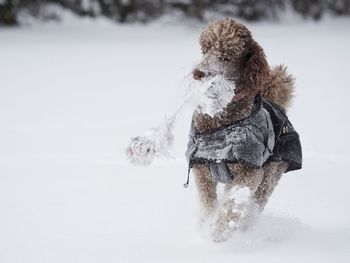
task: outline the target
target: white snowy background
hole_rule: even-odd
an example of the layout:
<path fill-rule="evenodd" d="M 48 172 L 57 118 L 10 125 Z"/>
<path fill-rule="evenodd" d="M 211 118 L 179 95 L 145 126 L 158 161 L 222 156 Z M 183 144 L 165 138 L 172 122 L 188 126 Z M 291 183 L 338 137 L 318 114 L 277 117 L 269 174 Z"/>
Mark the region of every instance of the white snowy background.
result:
<path fill-rule="evenodd" d="M 280 24 L 266 23 L 248 25 L 257 41 L 264 47 L 270 64 L 285 63 L 296 78 L 296 99 L 288 115 L 301 136 L 304 155 L 304 166 L 302 170 L 284 175 L 259 221 L 252 229 L 244 233 L 237 233 L 230 241 L 219 244 L 214 243 L 198 229 L 198 202 L 193 180 L 187 190 L 182 187 L 186 179 L 187 166 L 184 155 L 191 114 L 185 111 L 180 117 L 175 128 L 175 145 L 173 153 L 176 159 L 159 159 L 150 167 L 134 167 L 126 161 L 124 150 L 130 137 L 142 134 L 146 129 L 157 125 L 166 113 L 176 108 L 184 94 L 183 81 L 191 65 L 200 59 L 198 37 L 204 25 L 162 21 L 146 25 L 118 25 L 102 20 L 97 21 L 68 19 L 62 23 L 37 24 L 20 28 L 0 28 L 0 263 L 22 263 L 156 262 L 331 262 L 350 262 L 350 120 L 349 116 L 350 88 L 350 20 L 326 19 L 319 23 L 303 21 L 286 21 Z"/>

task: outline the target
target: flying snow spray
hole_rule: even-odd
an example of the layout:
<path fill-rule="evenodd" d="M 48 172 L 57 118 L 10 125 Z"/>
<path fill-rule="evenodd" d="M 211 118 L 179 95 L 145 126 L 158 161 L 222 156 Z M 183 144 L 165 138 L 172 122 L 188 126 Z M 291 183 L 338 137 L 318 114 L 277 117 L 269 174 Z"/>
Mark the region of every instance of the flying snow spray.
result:
<path fill-rule="evenodd" d="M 217 75 L 200 81 L 196 80 L 189 76 L 187 83 L 188 88 L 189 91 L 182 101 L 179 107 L 174 112 L 174 113 L 164 118 L 162 122 L 155 128 L 149 130 L 143 135 L 131 138 L 126 149 L 126 155 L 130 162 L 135 165 L 142 165 L 146 166 L 151 164 L 154 158 L 162 156 L 169 157 L 171 156 L 170 149 L 173 144 L 174 138 L 173 131 L 176 119 L 179 114 L 187 104 L 195 105 L 197 110 L 212 117 L 224 109 L 231 100 L 234 95 L 234 86 L 233 82 L 228 80 L 221 75 Z"/>

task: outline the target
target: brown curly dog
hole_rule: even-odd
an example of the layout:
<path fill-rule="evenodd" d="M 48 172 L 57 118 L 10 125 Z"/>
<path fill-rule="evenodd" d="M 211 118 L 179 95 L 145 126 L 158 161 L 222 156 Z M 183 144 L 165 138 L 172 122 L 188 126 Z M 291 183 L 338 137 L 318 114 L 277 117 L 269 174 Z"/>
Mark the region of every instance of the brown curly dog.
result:
<path fill-rule="evenodd" d="M 192 77 L 196 80 L 201 81 L 207 78 L 220 74 L 235 84 L 235 91 L 231 101 L 222 111 L 213 116 L 195 110 L 192 118 L 193 124 L 197 131 L 201 133 L 213 131 L 247 117 L 251 112 L 256 94 L 258 94 L 284 108 L 288 107 L 292 98 L 293 88 L 293 77 L 286 73 L 286 68 L 282 65 L 270 68 L 267 62 L 263 49 L 252 37 L 251 32 L 243 25 L 231 19 L 226 19 L 212 22 L 201 34 L 200 41 L 203 57 L 201 61 L 192 71 Z M 254 215 L 262 211 L 279 180 L 282 174 L 286 171 L 288 164 L 282 160 L 277 162 L 269 162 L 260 168 L 252 168 L 243 163 L 239 162 L 228 164 L 230 173 L 235 175 L 232 183 L 225 183 L 223 197 L 218 200 L 217 190 L 218 182 L 211 176 L 208 164 L 196 164 L 192 167 L 196 185 L 199 195 L 201 205 L 202 219 L 214 218 L 212 233 L 213 240 L 218 242 L 226 240 L 231 237 L 233 232 L 238 229 L 246 228 Z"/>

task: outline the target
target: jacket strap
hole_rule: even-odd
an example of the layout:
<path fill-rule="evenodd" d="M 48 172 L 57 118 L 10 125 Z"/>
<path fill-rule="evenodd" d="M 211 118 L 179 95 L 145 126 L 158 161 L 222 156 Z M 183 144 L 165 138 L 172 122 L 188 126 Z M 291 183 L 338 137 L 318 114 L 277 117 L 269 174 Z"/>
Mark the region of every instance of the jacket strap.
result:
<path fill-rule="evenodd" d="M 189 164 L 188 169 L 187 180 L 185 184 L 184 185 L 183 184 L 184 188 L 188 188 L 189 184 L 189 180 L 191 167 Z"/>

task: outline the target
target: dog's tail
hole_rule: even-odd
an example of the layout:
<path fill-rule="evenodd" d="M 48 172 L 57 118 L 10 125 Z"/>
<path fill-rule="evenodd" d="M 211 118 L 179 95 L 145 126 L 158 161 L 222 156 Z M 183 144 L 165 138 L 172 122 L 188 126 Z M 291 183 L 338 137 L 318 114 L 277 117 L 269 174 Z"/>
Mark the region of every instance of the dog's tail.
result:
<path fill-rule="evenodd" d="M 262 96 L 271 101 L 286 109 L 289 107 L 293 98 L 294 88 L 294 77 L 287 72 L 287 67 L 283 65 L 279 65 L 270 69 L 270 76 L 267 83 L 264 88 L 263 93 L 262 91 Z"/>

